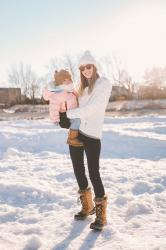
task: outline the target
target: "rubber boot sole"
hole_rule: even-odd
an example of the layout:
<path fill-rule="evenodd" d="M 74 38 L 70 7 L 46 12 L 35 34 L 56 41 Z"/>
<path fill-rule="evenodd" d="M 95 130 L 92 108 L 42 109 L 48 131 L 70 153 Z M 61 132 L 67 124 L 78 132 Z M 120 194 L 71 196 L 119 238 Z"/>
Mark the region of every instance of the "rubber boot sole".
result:
<path fill-rule="evenodd" d="M 101 231 L 103 228 L 107 223 L 107 222 L 104 224 L 98 224 L 94 222 L 90 224 L 90 229 L 92 229 L 96 231 Z"/>
<path fill-rule="evenodd" d="M 95 207 L 88 213 L 90 214 L 84 215 L 80 216 L 82 215 L 78 216 L 80 215 L 77 216 L 76 214 L 74 217 L 75 220 L 84 220 L 90 215 L 96 214 L 95 213 Z"/>
<path fill-rule="evenodd" d="M 101 225 L 93 224 L 94 223 L 90 224 L 90 229 L 93 229 L 95 231 L 102 231 L 102 230 L 104 226 L 105 225 Z"/>

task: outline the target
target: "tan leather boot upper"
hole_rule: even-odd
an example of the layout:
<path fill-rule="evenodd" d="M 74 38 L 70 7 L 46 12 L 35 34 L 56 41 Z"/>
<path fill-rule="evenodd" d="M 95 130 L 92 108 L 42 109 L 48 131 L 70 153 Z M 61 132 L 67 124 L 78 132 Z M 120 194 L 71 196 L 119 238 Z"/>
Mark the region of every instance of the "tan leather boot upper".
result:
<path fill-rule="evenodd" d="M 69 132 L 68 136 L 67 143 L 68 144 L 72 146 L 79 147 L 83 147 L 83 143 L 77 138 L 78 136 L 78 130 L 76 130 L 70 129 Z"/>
<path fill-rule="evenodd" d="M 93 201 L 92 196 L 91 188 L 88 188 L 82 191 L 79 191 L 80 195 L 81 205 L 82 203 L 82 208 L 81 212 L 84 214 L 89 215 L 90 212 L 94 209 L 94 205 Z"/>
<path fill-rule="evenodd" d="M 105 225 L 107 223 L 106 214 L 107 202 L 107 198 L 106 196 L 103 198 L 97 198 L 95 199 L 96 211 L 96 219 L 100 224 Z"/>

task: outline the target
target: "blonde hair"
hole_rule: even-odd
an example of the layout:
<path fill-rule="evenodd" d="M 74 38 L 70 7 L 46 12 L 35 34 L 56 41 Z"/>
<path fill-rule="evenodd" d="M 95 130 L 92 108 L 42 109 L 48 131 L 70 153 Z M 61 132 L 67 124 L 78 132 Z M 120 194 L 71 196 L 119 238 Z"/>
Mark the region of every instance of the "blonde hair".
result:
<path fill-rule="evenodd" d="M 99 78 L 99 74 L 97 72 L 97 68 L 93 65 L 92 64 L 93 68 L 93 73 L 91 79 L 88 80 L 82 73 L 80 70 L 80 84 L 78 88 L 77 92 L 79 96 L 82 96 L 85 88 L 88 87 L 88 94 L 89 94 L 93 91 L 95 84 L 96 80 Z"/>

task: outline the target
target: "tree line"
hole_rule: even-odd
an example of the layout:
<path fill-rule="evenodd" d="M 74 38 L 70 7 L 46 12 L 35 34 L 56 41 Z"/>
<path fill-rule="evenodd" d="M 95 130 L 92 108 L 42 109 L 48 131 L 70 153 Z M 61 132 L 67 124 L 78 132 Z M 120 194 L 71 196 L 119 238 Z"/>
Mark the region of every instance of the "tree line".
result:
<path fill-rule="evenodd" d="M 128 94 L 124 97 L 127 99 L 155 99 L 166 98 L 166 67 L 154 67 L 150 69 L 146 69 L 144 73 L 143 82 L 136 82 L 125 68 L 122 63 L 120 59 L 115 56 L 110 57 L 96 58 L 99 63 L 99 73 L 103 74 L 109 78 L 112 82 L 113 86 L 116 86 L 115 89 L 122 89 L 121 94 L 122 96 L 124 89 Z M 47 84 L 51 80 L 53 80 L 54 71 L 63 68 L 68 69 L 72 75 L 74 83 L 79 83 L 79 72 L 77 66 L 78 56 L 74 57 L 75 56 L 66 55 L 62 58 L 55 57 L 49 61 L 49 65 L 46 66 L 46 73 L 42 76 L 38 76 L 31 66 L 23 63 L 17 65 L 11 66 L 8 76 L 8 80 L 11 86 L 21 88 L 22 96 L 24 96 L 24 100 L 34 103 L 37 98 L 42 100 L 42 90 L 43 86 Z"/>

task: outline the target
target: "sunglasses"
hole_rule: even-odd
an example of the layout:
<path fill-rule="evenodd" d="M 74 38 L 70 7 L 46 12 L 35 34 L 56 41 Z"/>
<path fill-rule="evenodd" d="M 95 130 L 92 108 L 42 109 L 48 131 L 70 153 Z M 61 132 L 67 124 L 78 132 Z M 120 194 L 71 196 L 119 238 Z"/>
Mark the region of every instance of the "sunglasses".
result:
<path fill-rule="evenodd" d="M 92 64 L 88 64 L 84 66 L 81 66 L 79 67 L 80 71 L 84 71 L 85 69 L 90 70 L 92 68 Z"/>

